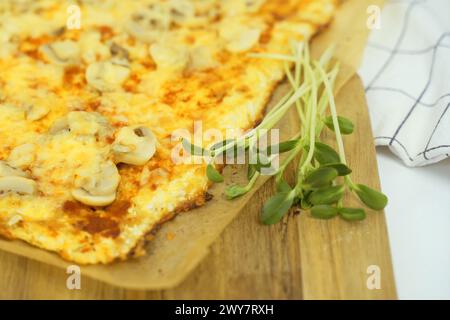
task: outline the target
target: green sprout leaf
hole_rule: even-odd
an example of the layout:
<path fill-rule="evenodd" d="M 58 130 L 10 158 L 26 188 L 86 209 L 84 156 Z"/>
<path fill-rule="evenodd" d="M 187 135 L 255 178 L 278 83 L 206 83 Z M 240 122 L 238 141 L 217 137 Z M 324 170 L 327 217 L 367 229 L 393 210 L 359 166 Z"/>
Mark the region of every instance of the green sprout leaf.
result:
<path fill-rule="evenodd" d="M 209 155 L 209 152 L 203 148 L 190 143 L 188 140 L 183 138 L 182 141 L 183 148 L 192 155 L 197 156 Z"/>
<path fill-rule="evenodd" d="M 322 165 L 334 163 L 340 163 L 340 157 L 338 153 L 331 147 L 325 144 L 320 142 L 316 142 L 315 145 L 314 156 L 317 161 Z M 309 145 L 304 148 L 308 151 L 309 151 Z"/>
<path fill-rule="evenodd" d="M 224 181 L 224 177 L 218 172 L 212 164 L 208 164 L 207 168 L 206 169 L 206 173 L 209 180 L 216 183 L 220 183 Z"/>
<path fill-rule="evenodd" d="M 292 192 L 287 192 L 279 193 L 274 196 L 267 201 L 264 206 L 262 211 L 261 220 L 262 224 L 270 225 L 278 223 L 289 210 L 293 203 L 295 196 L 295 191 L 290 191 Z"/>
<path fill-rule="evenodd" d="M 352 171 L 347 165 L 340 163 L 330 163 L 322 166 L 325 167 L 333 168 L 337 171 L 339 176 L 346 176 L 352 173 Z"/>
<path fill-rule="evenodd" d="M 387 196 L 382 193 L 367 186 L 362 184 L 358 184 L 354 186 L 354 190 L 362 202 L 368 207 L 375 210 L 383 210 L 386 206 L 388 202 Z"/>
<path fill-rule="evenodd" d="M 366 218 L 366 214 L 364 209 L 358 208 L 339 208 L 338 210 L 339 214 L 344 220 L 351 221 L 360 221 L 365 219 Z"/>
<path fill-rule="evenodd" d="M 338 214 L 338 209 L 335 207 L 328 205 L 320 205 L 312 207 L 310 211 L 312 216 L 315 218 L 322 219 L 330 219 L 336 217 Z"/>
<path fill-rule="evenodd" d="M 290 141 L 281 142 L 280 144 L 272 146 L 269 146 L 266 150 L 267 155 L 278 154 L 284 153 L 293 150 L 297 145 L 299 140 L 288 140 Z"/>
<path fill-rule="evenodd" d="M 225 194 L 226 198 L 230 200 L 237 198 L 247 193 L 248 191 L 248 189 L 244 187 L 236 185 L 234 185 L 227 188 L 226 187 Z"/>
<path fill-rule="evenodd" d="M 338 116 L 338 122 L 341 134 L 348 135 L 353 133 L 354 129 L 354 125 L 351 120 L 348 119 L 344 117 Z M 334 119 L 330 116 L 324 120 L 325 125 L 330 129 L 334 131 L 335 131 L 333 120 Z"/>
<path fill-rule="evenodd" d="M 288 193 L 293 190 L 292 189 L 290 185 L 284 180 L 280 180 L 277 184 L 277 191 L 281 193 Z"/>
<path fill-rule="evenodd" d="M 314 205 L 322 205 L 333 204 L 339 201 L 343 197 L 345 189 L 345 185 L 337 185 L 339 186 L 326 187 L 319 189 L 318 190 L 313 192 L 309 197 L 308 201 Z"/>
<path fill-rule="evenodd" d="M 308 187 L 315 188 L 319 188 L 328 185 L 338 176 L 338 172 L 336 169 L 329 167 L 321 167 L 309 173 L 305 179 L 305 183 Z"/>

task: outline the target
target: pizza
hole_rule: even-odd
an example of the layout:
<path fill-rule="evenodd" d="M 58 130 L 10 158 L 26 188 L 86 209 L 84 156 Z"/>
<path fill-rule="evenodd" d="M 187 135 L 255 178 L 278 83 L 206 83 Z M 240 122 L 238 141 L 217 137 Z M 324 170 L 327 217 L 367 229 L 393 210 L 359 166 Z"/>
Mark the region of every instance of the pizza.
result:
<path fill-rule="evenodd" d="M 203 130 L 210 128 L 221 131 L 232 129 L 245 131 L 253 127 L 262 117 L 271 94 L 284 75 L 284 62 L 252 57 L 250 53 L 289 53 L 292 41 L 307 41 L 330 22 L 337 6 L 337 0 L 156 0 L 129 1 L 109 0 L 79 0 L 70 6 L 64 1 L 50 0 L 1 0 L 0 5 L 0 235 L 8 239 L 19 239 L 41 248 L 58 253 L 64 259 L 81 264 L 107 263 L 145 254 L 144 244 L 152 230 L 178 213 L 205 204 L 210 184 L 205 174 L 206 165 L 201 163 L 177 163 L 173 158 L 174 152 L 180 152 L 180 139 L 174 139 L 174 132 L 183 130 L 191 135 L 196 133 L 196 123 L 201 123 Z"/>

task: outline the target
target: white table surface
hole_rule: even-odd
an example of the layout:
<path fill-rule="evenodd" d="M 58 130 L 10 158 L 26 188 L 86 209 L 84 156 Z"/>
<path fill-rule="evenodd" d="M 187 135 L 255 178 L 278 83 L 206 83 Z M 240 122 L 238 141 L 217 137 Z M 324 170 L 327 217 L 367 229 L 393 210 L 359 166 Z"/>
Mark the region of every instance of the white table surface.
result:
<path fill-rule="evenodd" d="M 385 147 L 377 147 L 378 163 L 383 191 L 389 196 L 390 201 L 386 211 L 388 228 L 398 294 L 400 299 L 450 299 L 450 159 L 428 167 L 408 168 Z"/>

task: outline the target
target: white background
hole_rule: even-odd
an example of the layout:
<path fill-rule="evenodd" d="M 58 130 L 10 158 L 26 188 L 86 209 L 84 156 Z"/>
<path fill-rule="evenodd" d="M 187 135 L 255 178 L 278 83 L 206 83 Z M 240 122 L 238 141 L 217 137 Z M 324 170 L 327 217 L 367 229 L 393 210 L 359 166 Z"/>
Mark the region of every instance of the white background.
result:
<path fill-rule="evenodd" d="M 406 166 L 385 147 L 378 147 L 377 150 L 380 175 L 383 190 L 389 197 L 390 201 L 386 211 L 387 220 L 398 295 L 400 299 L 450 299 L 450 159 L 425 167 L 410 168 Z"/>

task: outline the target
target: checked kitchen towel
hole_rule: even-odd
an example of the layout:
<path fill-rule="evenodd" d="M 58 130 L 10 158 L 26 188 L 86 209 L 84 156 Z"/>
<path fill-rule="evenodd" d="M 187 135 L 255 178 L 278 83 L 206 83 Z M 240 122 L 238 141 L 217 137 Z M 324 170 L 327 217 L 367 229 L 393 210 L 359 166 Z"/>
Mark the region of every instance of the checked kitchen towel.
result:
<path fill-rule="evenodd" d="M 382 146 L 387 146 L 409 166 L 420 166 L 434 163 L 449 157 L 450 153 L 450 0 L 391 0 L 386 3 L 382 13 L 379 28 L 372 31 L 365 53 L 363 64 L 359 72 L 364 81 L 376 144 Z"/>

